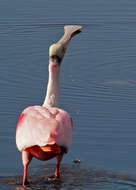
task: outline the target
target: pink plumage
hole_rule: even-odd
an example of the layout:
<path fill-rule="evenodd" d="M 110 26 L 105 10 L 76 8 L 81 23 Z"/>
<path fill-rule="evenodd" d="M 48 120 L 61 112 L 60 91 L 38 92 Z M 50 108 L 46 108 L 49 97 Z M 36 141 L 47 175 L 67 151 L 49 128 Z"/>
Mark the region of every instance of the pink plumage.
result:
<path fill-rule="evenodd" d="M 59 179 L 60 174 L 59 170 L 61 161 L 64 155 L 68 150 L 72 142 L 72 134 L 73 130 L 72 119 L 68 113 L 62 109 L 58 108 L 59 92 L 60 89 L 59 84 L 60 84 L 59 79 L 61 64 L 63 58 L 66 51 L 67 46 L 72 37 L 80 31 L 81 26 L 65 26 L 64 31 L 64 36 L 60 39 L 58 43 L 51 45 L 49 49 L 49 75 L 47 89 L 46 93 L 45 100 L 42 106 L 30 106 L 25 109 L 20 116 L 17 126 L 16 131 L 16 143 L 18 148 L 22 153 L 22 160 L 24 168 L 23 185 L 29 184 L 27 177 L 27 170 L 30 163 L 33 157 L 34 157 L 40 160 L 45 161 L 56 157 L 56 168 L 54 177 Z"/>
<path fill-rule="evenodd" d="M 27 108 L 22 112 L 17 126 L 16 135 L 16 143 L 19 150 L 22 151 L 29 147 L 36 146 L 34 145 L 42 146 L 54 144 L 56 143 L 57 145 L 65 147 L 68 150 L 72 142 L 72 133 L 73 129 L 72 124 L 72 119 L 69 114 L 65 111 L 61 109 L 53 107 L 49 107 L 49 108 L 41 106 L 32 106 Z"/>

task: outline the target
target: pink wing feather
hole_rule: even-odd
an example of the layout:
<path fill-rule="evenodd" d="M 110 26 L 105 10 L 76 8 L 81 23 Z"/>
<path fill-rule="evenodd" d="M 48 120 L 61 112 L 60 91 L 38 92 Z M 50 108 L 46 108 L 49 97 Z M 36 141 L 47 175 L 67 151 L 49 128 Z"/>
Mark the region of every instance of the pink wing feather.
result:
<path fill-rule="evenodd" d="M 73 132 L 72 124 L 72 120 L 68 113 L 61 109 L 55 108 L 47 108 L 40 106 L 32 106 L 27 108 L 22 112 L 22 113 L 18 122 L 16 132 L 16 142 L 17 146 L 20 151 L 24 150 L 26 148 L 36 145 L 40 146 L 44 146 L 48 144 L 58 144 L 59 146 L 63 146 L 67 148 L 68 149 L 72 142 L 72 130 Z"/>

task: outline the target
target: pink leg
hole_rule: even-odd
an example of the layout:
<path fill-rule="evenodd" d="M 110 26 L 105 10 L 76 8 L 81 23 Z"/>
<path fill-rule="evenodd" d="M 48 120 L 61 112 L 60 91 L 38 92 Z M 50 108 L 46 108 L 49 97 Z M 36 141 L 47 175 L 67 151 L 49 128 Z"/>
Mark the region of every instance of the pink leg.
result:
<path fill-rule="evenodd" d="M 63 154 L 61 154 L 57 156 L 56 159 L 56 164 L 55 177 L 58 178 L 60 177 L 60 164 L 63 157 Z"/>
<path fill-rule="evenodd" d="M 23 182 L 23 186 L 30 184 L 29 183 L 27 180 L 27 173 L 28 165 L 27 163 L 24 167 L 24 171 Z"/>
<path fill-rule="evenodd" d="M 27 180 L 27 172 L 28 166 L 32 159 L 32 155 L 27 151 L 23 151 L 22 154 L 22 160 L 24 168 L 24 172 L 23 181 L 23 186 L 30 184 L 29 183 Z"/>

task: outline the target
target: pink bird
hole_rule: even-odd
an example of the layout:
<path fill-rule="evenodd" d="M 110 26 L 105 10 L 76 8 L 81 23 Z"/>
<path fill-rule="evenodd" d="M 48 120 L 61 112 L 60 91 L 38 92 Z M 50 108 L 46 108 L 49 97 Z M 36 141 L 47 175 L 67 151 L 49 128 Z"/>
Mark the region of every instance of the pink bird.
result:
<path fill-rule="evenodd" d="M 16 131 L 16 143 L 17 147 L 22 153 L 22 160 L 24 168 L 23 183 L 24 186 L 28 184 L 27 176 L 27 172 L 28 166 L 32 159 L 34 157 L 40 160 L 45 161 L 56 157 L 56 168 L 54 177 L 59 179 L 60 174 L 59 170 L 61 161 L 65 153 L 67 153 L 72 142 L 72 138 L 73 128 L 72 119 L 68 113 L 62 109 L 58 108 L 59 90 L 59 79 L 60 69 L 61 63 L 65 53 L 68 43 L 75 34 L 79 33 L 82 27 L 77 25 L 69 25 L 64 27 L 64 34 L 60 40 L 56 43 L 51 45 L 49 49 L 49 76 L 46 95 L 45 100 L 42 106 L 37 105 L 28 107 L 24 109 L 20 116 L 17 126 Z"/>

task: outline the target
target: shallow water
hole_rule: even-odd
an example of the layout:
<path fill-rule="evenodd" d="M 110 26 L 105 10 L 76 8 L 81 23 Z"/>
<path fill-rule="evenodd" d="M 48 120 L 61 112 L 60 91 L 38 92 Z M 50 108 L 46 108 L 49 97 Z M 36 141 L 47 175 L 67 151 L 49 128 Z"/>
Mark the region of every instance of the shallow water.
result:
<path fill-rule="evenodd" d="M 67 52 L 63 61 L 61 76 L 61 89 L 60 106 L 71 114 L 74 122 L 74 130 L 73 143 L 69 154 L 65 156 L 63 163 L 64 170 L 68 171 L 62 178 L 60 189 L 79 189 L 78 180 L 82 189 L 131 189 L 135 188 L 135 183 L 130 185 L 131 181 L 125 178 L 121 184 L 117 178 L 112 180 L 107 177 L 107 172 L 116 173 L 123 173 L 123 176 L 135 176 L 136 167 L 135 163 L 136 153 L 135 149 L 136 145 L 136 119 L 135 115 L 136 105 L 136 45 L 136 2 L 131 0 L 121 0 L 117 1 L 107 0 L 97 1 L 85 0 L 63 1 L 61 0 L 54 4 L 48 0 L 44 1 L 26 0 L 21 1 L 0 0 L 0 77 L 0 120 L 1 124 L 0 131 L 0 189 L 15 189 L 18 187 L 2 181 L 10 181 L 18 179 L 18 175 L 22 175 L 21 154 L 17 151 L 15 143 L 15 131 L 16 125 L 19 115 L 24 108 L 30 105 L 39 105 L 43 103 L 48 76 L 48 49 L 49 45 L 58 40 L 63 33 L 63 26 L 66 24 L 79 24 L 83 26 L 83 30 L 81 34 L 73 38 L 69 45 Z M 96 173 L 100 171 L 107 171 L 104 175 L 110 181 L 102 183 L 99 178 L 97 183 L 91 183 L 91 168 L 96 168 Z M 83 168 L 74 168 L 72 174 L 68 172 L 73 168 L 72 159 L 80 159 L 84 164 Z M 32 168 L 36 167 L 39 173 L 35 176 L 43 176 L 42 170 L 40 170 L 39 161 L 34 160 L 31 165 Z M 42 189 L 44 185 L 39 182 L 35 187 L 29 187 L 35 189 Z M 90 175 L 88 181 L 84 180 L 85 175 Z M 33 169 L 30 174 L 35 181 Z M 84 168 L 89 167 L 89 171 Z M 50 186 L 45 184 L 45 188 Z M 51 163 L 55 163 L 54 159 Z M 81 172 L 81 176 L 77 175 Z M 51 166 L 50 163 L 47 168 Z"/>
<path fill-rule="evenodd" d="M 14 190 L 12 189 L 21 190 L 37 190 L 37 189 L 41 190 L 45 189 L 62 190 L 67 190 L 73 189 L 71 190 L 84 189 L 95 189 L 97 190 L 102 189 L 107 190 L 105 189 L 128 190 L 134 190 L 136 187 L 136 177 L 132 176 L 122 175 L 116 174 L 102 170 L 99 170 L 86 168 L 79 164 L 68 164 L 62 165 L 61 169 L 62 175 L 60 179 L 53 180 L 47 176 L 51 175 L 52 168 L 55 168 L 55 165 L 51 164 L 47 164 L 49 165 L 45 165 L 34 167 L 32 170 L 33 175 L 29 176 L 29 180 L 32 184 L 28 186 L 23 188 L 21 184 L 22 180 L 21 176 L 11 176 L 1 177 L 0 180 L 1 187 L 3 190 L 5 189 Z"/>

